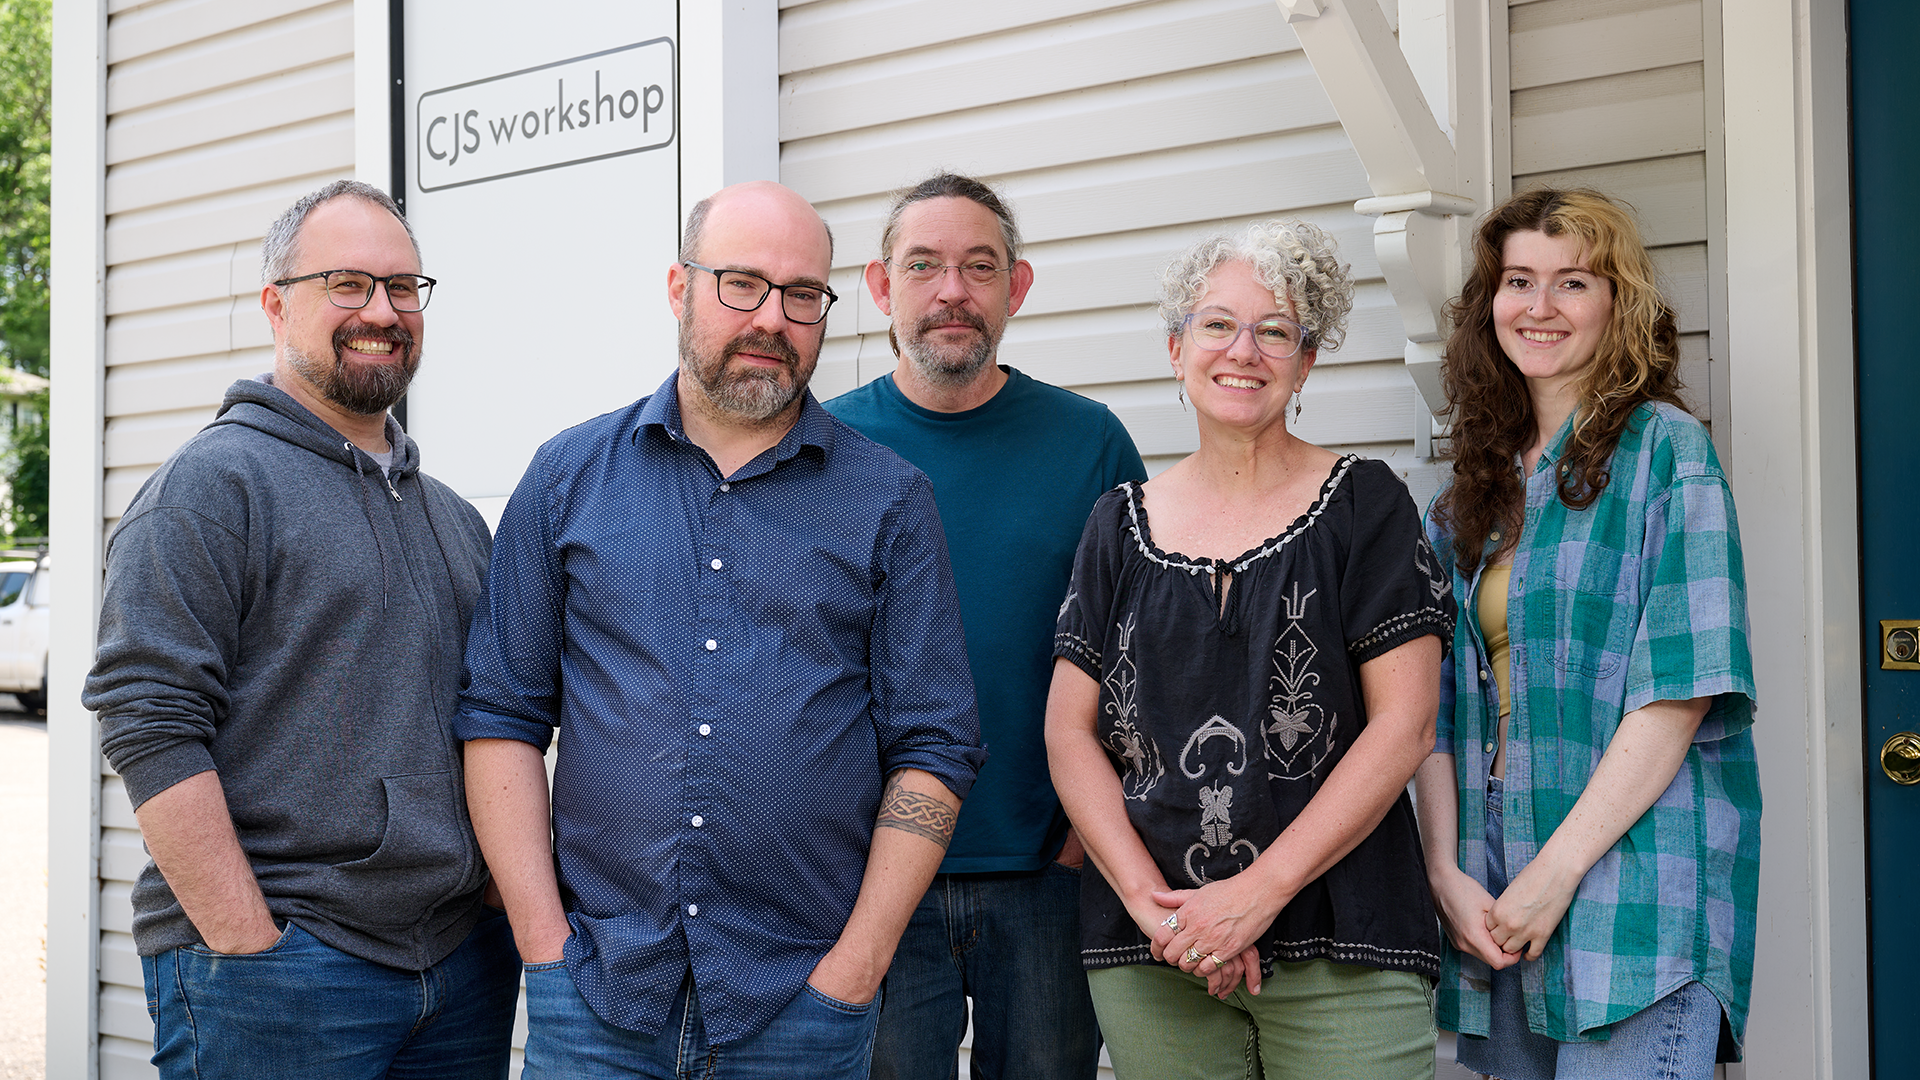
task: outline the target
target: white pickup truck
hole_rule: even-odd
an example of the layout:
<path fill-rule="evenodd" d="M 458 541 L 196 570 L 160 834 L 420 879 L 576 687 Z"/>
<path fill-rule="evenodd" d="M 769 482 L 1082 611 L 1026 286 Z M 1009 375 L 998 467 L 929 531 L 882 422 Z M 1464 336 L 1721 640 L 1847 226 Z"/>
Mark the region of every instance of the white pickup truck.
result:
<path fill-rule="evenodd" d="M 51 588 L 49 560 L 44 553 L 31 551 L 0 551 L 0 692 L 14 693 L 23 708 L 31 712 L 45 709 L 46 698 Z"/>

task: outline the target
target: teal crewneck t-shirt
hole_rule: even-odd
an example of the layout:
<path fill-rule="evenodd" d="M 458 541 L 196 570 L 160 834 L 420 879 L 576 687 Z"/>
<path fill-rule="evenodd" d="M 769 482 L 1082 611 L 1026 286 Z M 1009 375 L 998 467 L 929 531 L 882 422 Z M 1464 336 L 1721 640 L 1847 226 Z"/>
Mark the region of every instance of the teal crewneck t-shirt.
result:
<path fill-rule="evenodd" d="M 1124 481 L 1146 479 L 1143 462 L 1122 423 L 1102 404 L 1003 367 L 1009 380 L 989 402 L 966 412 L 942 413 L 918 407 L 899 392 L 891 373 L 826 403 L 829 412 L 910 462 L 929 476 L 948 544 L 978 701 L 982 735 L 990 756 L 964 804 L 941 873 L 977 873 L 1039 870 L 1058 854 L 1068 826 L 1049 777 L 1043 734 L 1046 697 L 1052 676 L 1052 636 L 1086 518 L 1100 495 Z"/>

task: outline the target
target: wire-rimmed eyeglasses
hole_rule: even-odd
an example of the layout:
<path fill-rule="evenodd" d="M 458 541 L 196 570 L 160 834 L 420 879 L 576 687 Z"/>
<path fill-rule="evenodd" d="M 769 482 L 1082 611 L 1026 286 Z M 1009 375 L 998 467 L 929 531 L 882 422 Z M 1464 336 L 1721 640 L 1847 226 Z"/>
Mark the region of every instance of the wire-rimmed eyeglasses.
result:
<path fill-rule="evenodd" d="M 929 258 L 913 257 L 896 262 L 890 259 L 884 261 L 887 266 L 896 268 L 910 281 L 920 284 L 929 284 L 950 270 L 958 270 L 964 281 L 973 286 L 985 286 L 993 283 L 1000 274 L 1009 272 L 1013 267 L 1000 267 L 987 260 L 973 260 L 959 265 L 942 265 Z"/>
<path fill-rule="evenodd" d="M 762 305 L 769 294 L 777 289 L 781 294 L 782 311 L 789 321 L 805 325 L 819 324 L 838 297 L 823 285 L 799 283 L 779 285 L 751 272 L 728 269 L 719 270 L 689 261 L 682 264 L 692 269 L 705 271 L 714 276 L 718 298 L 725 307 L 741 311 L 755 311 Z"/>
<path fill-rule="evenodd" d="M 419 274 L 400 274 L 377 276 L 354 270 L 331 270 L 272 281 L 273 285 L 282 287 L 314 279 L 322 280 L 325 293 L 333 306 L 350 310 L 362 309 L 369 303 L 376 283 L 384 286 L 392 309 L 397 312 L 412 313 L 422 311 L 429 302 L 436 279 Z"/>
<path fill-rule="evenodd" d="M 1249 326 L 1224 312 L 1189 313 L 1183 321 L 1183 327 L 1189 330 L 1196 346 L 1208 351 L 1223 351 L 1231 348 L 1243 332 L 1249 332 L 1257 352 L 1270 359 L 1286 359 L 1296 354 L 1309 334 L 1300 324 L 1282 318 L 1268 318 Z"/>

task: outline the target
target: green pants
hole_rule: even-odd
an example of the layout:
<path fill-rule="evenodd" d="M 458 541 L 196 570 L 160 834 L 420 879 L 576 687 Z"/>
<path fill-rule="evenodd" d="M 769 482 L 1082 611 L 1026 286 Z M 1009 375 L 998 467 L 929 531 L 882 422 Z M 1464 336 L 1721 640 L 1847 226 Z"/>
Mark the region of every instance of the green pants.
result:
<path fill-rule="evenodd" d="M 1132 965 L 1089 971 L 1089 984 L 1099 1024 L 1119 1080 L 1432 1080 L 1436 1063 L 1431 981 L 1418 974 L 1312 960 L 1299 963 L 1279 962 L 1257 996 L 1249 995 L 1243 983 L 1225 1002 L 1208 996 L 1204 979 L 1159 964 Z"/>

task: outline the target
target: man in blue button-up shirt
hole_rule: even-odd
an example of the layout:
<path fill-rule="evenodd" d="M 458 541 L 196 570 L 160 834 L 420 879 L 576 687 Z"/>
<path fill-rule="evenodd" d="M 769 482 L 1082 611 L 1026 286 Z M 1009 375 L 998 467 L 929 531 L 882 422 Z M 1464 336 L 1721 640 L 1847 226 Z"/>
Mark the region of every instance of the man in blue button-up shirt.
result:
<path fill-rule="evenodd" d="M 960 804 L 984 758 L 942 529 L 925 475 L 830 417 L 806 390 L 824 334 L 832 240 L 806 201 L 774 183 L 730 187 L 694 209 L 667 294 L 680 324 L 680 368 L 650 397 L 564 432 L 541 448 L 508 505 L 497 534 L 486 600 L 475 618 L 457 735 L 466 741 L 470 812 L 528 968 L 527 1077 L 672 1076 L 690 1060 L 711 1060 L 719 1077 L 866 1076 L 880 982 L 904 927 L 940 862 Z M 564 727 L 550 801 L 542 755 L 558 726 Z"/>

